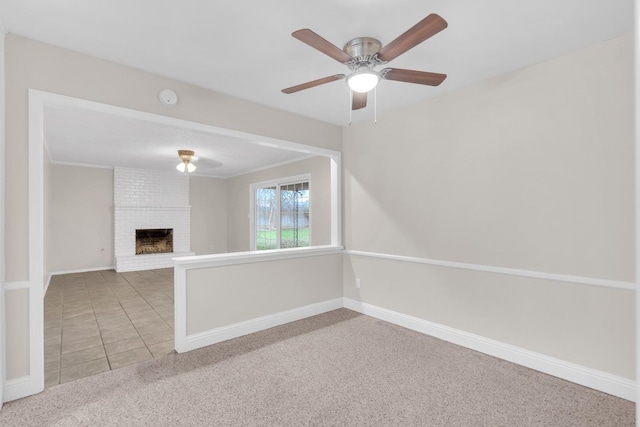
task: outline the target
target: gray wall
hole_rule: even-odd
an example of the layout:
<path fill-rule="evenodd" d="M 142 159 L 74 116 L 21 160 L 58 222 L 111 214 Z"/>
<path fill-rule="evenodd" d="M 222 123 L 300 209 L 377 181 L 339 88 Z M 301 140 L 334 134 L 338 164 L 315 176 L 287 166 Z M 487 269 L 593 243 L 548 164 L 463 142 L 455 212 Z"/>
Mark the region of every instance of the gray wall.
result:
<path fill-rule="evenodd" d="M 47 248 L 50 253 L 49 262 L 45 262 L 46 270 L 53 273 L 80 270 L 87 270 L 112 267 L 114 263 L 114 255 L 113 242 L 114 238 L 113 201 L 113 169 L 74 166 L 53 164 L 51 176 L 51 207 L 49 215 L 45 214 L 45 222 L 51 221 L 51 241 Z"/>
<path fill-rule="evenodd" d="M 186 296 L 187 335 L 190 335 L 302 307 L 308 305 L 325 302 L 342 297 L 342 254 L 334 254 L 293 259 L 194 269 L 187 271 Z"/>
<path fill-rule="evenodd" d="M 632 43 L 631 34 L 484 82 L 379 118 L 377 125 L 362 123 L 343 129 L 345 238 L 347 249 L 603 279 L 634 282 L 633 90 Z M 345 259 L 345 296 L 628 378 L 635 377 L 633 291 L 513 277 L 353 256 Z M 362 288 L 355 290 L 354 277 L 362 278 Z"/>
<path fill-rule="evenodd" d="M 227 252 L 227 184 L 225 179 L 201 177 L 191 175 L 189 186 L 190 192 L 189 201 L 191 208 L 191 250 L 197 255 L 201 255 Z"/>

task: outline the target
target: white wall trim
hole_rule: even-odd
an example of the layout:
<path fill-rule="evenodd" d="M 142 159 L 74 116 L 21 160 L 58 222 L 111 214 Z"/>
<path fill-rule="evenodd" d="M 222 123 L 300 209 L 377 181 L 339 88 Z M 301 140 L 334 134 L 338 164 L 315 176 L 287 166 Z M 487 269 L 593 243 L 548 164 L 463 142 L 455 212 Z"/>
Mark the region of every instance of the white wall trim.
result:
<path fill-rule="evenodd" d="M 390 310 L 344 297 L 344 307 L 351 310 L 431 336 L 514 363 L 594 389 L 634 402 L 636 398 L 636 385 L 635 381 L 551 357 L 460 330 Z"/>
<path fill-rule="evenodd" d="M 269 146 L 311 155 L 330 157 L 332 161 L 332 172 L 337 168 L 340 172 L 340 152 L 335 150 L 213 126 L 205 124 L 102 103 L 33 89 L 29 89 L 29 248 L 30 282 L 30 374 L 29 383 L 33 386 L 21 397 L 41 391 L 44 387 L 43 340 L 43 259 L 44 242 L 43 237 L 43 193 L 43 109 L 44 105 L 65 106 L 117 115 L 130 118 L 206 132 L 243 139 L 251 143 Z M 332 177 L 332 200 L 337 203 L 332 203 L 332 243 L 341 242 L 336 230 L 340 230 L 341 215 L 339 177 Z M 197 265 L 200 261 L 188 256 L 181 266 L 176 262 L 175 274 L 176 292 L 176 343 L 180 329 L 180 307 L 184 307 L 184 300 L 179 304 L 181 296 L 177 296 L 181 274 L 184 291 L 184 277 L 186 277 L 186 266 Z M 333 253 L 340 253 L 343 248 L 339 247 Z M 183 330 L 186 334 L 186 323 Z M 257 260 L 245 262 L 259 262 Z"/>
<path fill-rule="evenodd" d="M 157 211 L 180 212 L 191 212 L 191 206 L 147 206 L 125 205 L 117 205 L 112 209 L 120 211 Z"/>
<path fill-rule="evenodd" d="M 91 164 L 80 163 L 70 162 L 55 161 L 51 160 L 51 164 L 56 165 L 67 166 L 78 167 L 89 168 L 110 169 L 114 169 L 114 167 L 112 166 L 97 165 Z"/>
<path fill-rule="evenodd" d="M 474 264 L 415 257 L 385 254 L 352 250 L 345 250 L 344 253 L 349 255 L 378 258 L 390 260 L 423 264 L 461 269 L 484 272 L 539 279 L 588 285 L 629 290 L 636 290 L 636 284 L 629 282 L 612 280 L 560 274 L 517 269 Z"/>
<path fill-rule="evenodd" d="M 115 270 L 115 266 L 107 266 L 105 267 L 101 267 L 86 269 L 72 270 L 60 271 L 52 272 L 51 275 L 54 276 L 68 274 L 84 273 L 102 271 Z"/>
<path fill-rule="evenodd" d="M 342 298 L 338 298 L 331 300 L 313 304 L 277 313 L 241 322 L 207 331 L 189 335 L 180 346 L 176 345 L 176 352 L 181 353 L 200 348 L 242 336 L 257 332 L 306 318 L 342 308 L 343 304 Z"/>
<path fill-rule="evenodd" d="M 317 246 L 293 248 L 255 251 L 239 252 L 194 256 L 173 258 L 174 265 L 189 269 L 198 268 L 207 268 L 228 265 L 234 265 L 257 262 L 272 261 L 314 256 L 326 255 L 342 253 L 342 247 L 329 245 Z"/>
<path fill-rule="evenodd" d="M 4 388 L 4 401 L 6 402 L 24 397 L 35 393 L 32 390 L 32 379 L 30 375 L 25 376 L 5 381 Z"/>
<path fill-rule="evenodd" d="M 180 264 L 174 260 L 174 346 L 177 352 L 181 353 L 187 351 L 188 346 L 187 344 L 186 295 L 186 286 L 187 266 Z"/>
<path fill-rule="evenodd" d="M 309 172 L 304 174 L 301 174 L 293 176 L 290 176 L 279 178 L 258 182 L 250 184 L 250 187 L 256 188 L 266 186 L 271 186 L 291 184 L 297 183 L 301 181 L 310 181 L 310 176 Z"/>
<path fill-rule="evenodd" d="M 210 125 L 158 114 L 116 106 L 74 97 L 30 89 L 30 93 L 36 94 L 48 105 L 58 105 L 84 109 L 90 111 L 101 112 L 155 123 L 184 128 L 231 137 L 243 139 L 253 144 L 284 149 L 310 155 L 332 157 L 340 152 L 333 150 L 255 134 Z"/>
<path fill-rule="evenodd" d="M 29 89 L 29 122 L 28 126 L 29 168 L 29 312 L 30 373 L 28 377 L 28 384 L 18 389 L 26 393 L 17 397 L 22 397 L 44 391 L 44 235 L 44 136 L 43 121 L 44 93 Z"/>
<path fill-rule="evenodd" d="M 6 291 L 10 291 L 24 289 L 29 289 L 30 283 L 29 281 L 14 281 L 10 282 L 5 282 L 4 285 L 4 290 Z"/>
<path fill-rule="evenodd" d="M 43 162 L 44 148 L 43 109 L 45 105 L 67 106 L 122 116 L 146 121 L 191 129 L 244 139 L 248 142 L 276 147 L 305 154 L 329 157 L 333 160 L 340 158 L 340 153 L 334 150 L 228 129 L 152 113 L 130 109 L 88 100 L 31 89 L 29 89 L 29 218 L 29 271 L 30 291 L 29 295 L 30 363 L 29 387 L 23 388 L 24 394 L 16 397 L 22 397 L 40 392 L 44 389 L 43 293 L 44 289 L 44 241 L 43 236 L 44 224 L 43 201 L 44 192 L 43 183 Z M 340 220 L 341 209 L 338 201 L 337 205 L 332 204 L 332 219 L 335 215 Z M 333 238 L 340 226 L 339 222 L 332 221 L 332 243 L 341 240 Z M 332 197 L 339 193 L 340 188 L 332 187 Z M 340 180 L 332 179 L 332 186 Z"/>
<path fill-rule="evenodd" d="M 45 280 L 43 294 L 43 298 L 45 297 L 52 278 L 52 274 L 48 274 L 47 276 L 46 274 Z"/>
<path fill-rule="evenodd" d="M 5 43 L 6 27 L 0 17 L 0 289 L 4 289 L 5 277 L 5 197 L 5 124 L 5 52 Z M 5 395 L 4 390 L 4 386 L 6 378 L 5 317 L 4 292 L 0 292 L 0 309 L 3 314 L 0 317 L 0 410 L 1 410 Z"/>
<path fill-rule="evenodd" d="M 44 180 L 43 164 L 44 158 L 43 117 L 43 99 L 40 92 L 29 90 L 29 101 L 28 154 L 29 176 L 28 182 L 29 196 L 28 228 L 29 232 L 29 281 L 20 282 L 4 283 L 4 290 L 29 289 L 29 346 L 30 350 L 29 369 L 29 375 L 4 382 L 3 393 L 4 401 L 12 400 L 41 392 L 44 388 L 44 335 L 43 302 L 45 277 L 44 272 Z M 6 378 L 6 366 L 2 379 Z"/>
<path fill-rule="evenodd" d="M 634 0 L 634 7 L 634 84 L 634 155 L 634 175 L 635 191 L 634 198 L 635 214 L 634 218 L 635 228 L 635 237 L 634 241 L 635 247 L 635 284 L 636 288 L 635 297 L 635 312 L 636 366 L 636 381 L 640 381 L 640 293 L 638 290 L 640 287 L 640 72 L 640 0 Z M 636 424 L 640 426 L 640 387 L 637 388 L 636 412 Z"/>
<path fill-rule="evenodd" d="M 279 162 L 269 165 L 260 167 L 240 173 L 232 175 L 220 177 L 221 176 L 210 176 L 215 178 L 226 179 L 238 177 L 249 174 L 278 167 L 283 166 L 290 164 L 295 163 L 312 158 L 317 156 L 314 154 L 309 154 L 304 156 L 290 160 Z"/>
<path fill-rule="evenodd" d="M 331 218 L 330 222 L 331 230 L 331 245 L 336 246 L 342 246 L 342 198 L 341 193 L 342 189 L 341 178 L 342 174 L 341 153 L 336 153 L 331 156 L 331 175 L 330 179 L 331 183 Z"/>

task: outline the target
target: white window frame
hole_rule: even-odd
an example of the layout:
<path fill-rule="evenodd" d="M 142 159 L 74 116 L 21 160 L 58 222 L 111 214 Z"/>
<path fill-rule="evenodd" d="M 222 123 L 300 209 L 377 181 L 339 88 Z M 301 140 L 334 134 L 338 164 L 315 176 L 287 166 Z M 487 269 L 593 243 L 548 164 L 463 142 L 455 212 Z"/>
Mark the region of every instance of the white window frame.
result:
<path fill-rule="evenodd" d="M 264 187 L 276 187 L 276 198 L 278 201 L 277 218 L 278 230 L 276 237 L 277 246 L 276 250 L 280 250 L 280 194 L 280 187 L 284 185 L 294 184 L 302 182 L 308 182 L 309 188 L 309 246 L 312 246 L 312 189 L 311 174 L 303 174 L 301 175 L 293 176 L 259 182 L 250 184 L 250 212 L 249 216 L 250 222 L 250 251 L 256 251 L 256 228 L 255 223 L 256 219 L 255 204 L 255 195 L 256 189 Z"/>

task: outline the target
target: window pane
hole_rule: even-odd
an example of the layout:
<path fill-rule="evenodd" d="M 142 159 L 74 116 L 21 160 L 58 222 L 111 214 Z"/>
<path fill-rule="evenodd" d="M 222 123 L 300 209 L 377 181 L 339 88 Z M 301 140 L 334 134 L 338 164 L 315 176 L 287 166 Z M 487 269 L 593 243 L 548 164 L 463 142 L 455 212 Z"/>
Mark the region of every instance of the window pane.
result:
<path fill-rule="evenodd" d="M 280 215 L 281 230 L 280 231 L 280 248 L 302 247 L 309 246 L 309 187 L 308 182 L 303 182 L 294 184 L 282 185 L 280 189 L 281 202 Z"/>
<path fill-rule="evenodd" d="M 255 212 L 256 250 L 277 249 L 277 208 L 276 187 L 256 188 L 255 201 Z"/>

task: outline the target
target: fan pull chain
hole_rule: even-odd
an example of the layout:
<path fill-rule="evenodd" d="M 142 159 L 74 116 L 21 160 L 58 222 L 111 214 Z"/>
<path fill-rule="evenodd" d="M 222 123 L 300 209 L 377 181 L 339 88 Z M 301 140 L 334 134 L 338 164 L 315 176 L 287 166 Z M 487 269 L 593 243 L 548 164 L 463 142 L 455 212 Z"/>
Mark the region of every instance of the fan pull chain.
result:
<path fill-rule="evenodd" d="M 377 87 L 378 86 L 374 87 L 374 124 L 377 124 Z"/>
<path fill-rule="evenodd" d="M 351 126 L 352 122 L 352 106 L 353 92 L 350 88 L 348 93 L 349 97 L 349 101 L 348 105 L 349 109 L 349 126 Z"/>

